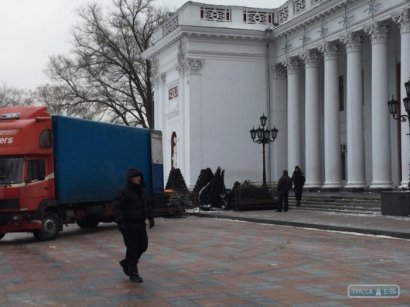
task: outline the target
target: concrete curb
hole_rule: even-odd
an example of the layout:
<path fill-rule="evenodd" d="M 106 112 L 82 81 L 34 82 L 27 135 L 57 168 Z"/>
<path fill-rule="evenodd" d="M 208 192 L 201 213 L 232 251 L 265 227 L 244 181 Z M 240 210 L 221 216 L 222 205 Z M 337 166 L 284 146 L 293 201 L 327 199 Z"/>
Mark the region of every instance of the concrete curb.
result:
<path fill-rule="evenodd" d="M 212 218 L 216 218 L 233 220 L 250 222 L 257 223 L 296 227 L 326 230 L 346 232 L 382 236 L 387 236 L 397 238 L 406 239 L 410 239 L 410 233 L 396 231 L 392 231 L 381 229 L 372 229 L 356 227 L 347 227 L 335 225 L 307 223 L 305 222 L 298 222 L 278 220 L 270 219 L 256 218 L 238 217 L 228 216 L 221 214 L 210 214 L 202 212 L 197 213 L 189 213 L 187 214 L 199 217 Z"/>

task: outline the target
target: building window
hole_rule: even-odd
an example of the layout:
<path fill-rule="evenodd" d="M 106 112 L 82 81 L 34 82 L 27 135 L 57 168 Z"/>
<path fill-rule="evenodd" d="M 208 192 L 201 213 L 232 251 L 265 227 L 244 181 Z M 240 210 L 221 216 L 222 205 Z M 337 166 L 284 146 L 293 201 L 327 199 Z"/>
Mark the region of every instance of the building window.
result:
<path fill-rule="evenodd" d="M 243 21 L 248 24 L 272 24 L 272 13 L 264 11 L 254 11 L 244 10 L 243 13 Z"/>
<path fill-rule="evenodd" d="M 279 23 L 281 23 L 281 24 L 287 21 L 289 16 L 289 8 L 287 7 L 279 11 Z"/>
<path fill-rule="evenodd" d="M 343 76 L 339 76 L 339 111 L 344 111 L 344 80 Z"/>
<path fill-rule="evenodd" d="M 176 86 L 169 89 L 169 100 L 171 100 L 178 97 L 178 86 Z"/>
<path fill-rule="evenodd" d="M 224 22 L 230 22 L 231 20 L 231 10 L 229 9 L 216 8 L 208 7 L 201 7 L 200 11 L 200 15 L 201 19 L 209 21 Z"/>
<path fill-rule="evenodd" d="M 320 3 L 322 1 L 320 0 L 312 0 L 312 5 L 316 5 Z"/>
<path fill-rule="evenodd" d="M 347 166 L 346 161 L 347 145 L 345 144 L 341 144 L 341 158 L 342 176 L 342 180 L 346 180 L 347 176 Z"/>
<path fill-rule="evenodd" d="M 365 98 L 364 94 L 365 96 L 364 85 L 365 80 L 364 78 L 365 74 L 364 76 L 364 71 L 363 68 L 361 72 L 362 76 L 362 105 L 366 104 L 365 103 Z"/>

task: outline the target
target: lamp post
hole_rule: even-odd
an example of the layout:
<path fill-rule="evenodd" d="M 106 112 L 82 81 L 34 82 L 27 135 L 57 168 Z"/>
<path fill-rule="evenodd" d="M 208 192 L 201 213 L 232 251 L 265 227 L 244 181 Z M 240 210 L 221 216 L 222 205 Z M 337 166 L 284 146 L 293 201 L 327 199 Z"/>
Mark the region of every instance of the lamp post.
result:
<path fill-rule="evenodd" d="M 276 138 L 278 133 L 278 129 L 275 127 L 272 129 L 268 129 L 270 128 L 266 127 L 267 117 L 263 114 L 260 118 L 260 124 L 259 128 L 255 129 L 254 127 L 250 130 L 250 134 L 252 139 L 254 143 L 262 144 L 263 148 L 263 187 L 266 187 L 266 180 L 265 159 L 265 145 L 275 141 Z"/>
<path fill-rule="evenodd" d="M 394 99 L 393 95 L 391 100 L 387 102 L 390 114 L 392 115 L 395 120 L 401 120 L 399 121 L 404 122 L 408 121 L 409 123 L 409 129 L 410 127 L 410 78 L 409 81 L 405 82 L 404 84 L 406 91 L 406 96 L 408 97 L 403 98 L 404 107 L 407 114 L 399 115 L 398 114 L 398 101 Z M 409 166 L 409 179 L 407 189 L 410 189 L 410 163 Z"/>

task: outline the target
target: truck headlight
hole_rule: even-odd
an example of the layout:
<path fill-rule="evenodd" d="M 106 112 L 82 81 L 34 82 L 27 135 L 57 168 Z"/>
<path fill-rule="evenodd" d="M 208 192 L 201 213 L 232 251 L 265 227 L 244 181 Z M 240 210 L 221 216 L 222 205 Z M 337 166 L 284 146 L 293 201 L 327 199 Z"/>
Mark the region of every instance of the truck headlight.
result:
<path fill-rule="evenodd" d="M 15 222 L 22 220 L 22 216 L 18 214 L 12 216 L 12 221 Z"/>

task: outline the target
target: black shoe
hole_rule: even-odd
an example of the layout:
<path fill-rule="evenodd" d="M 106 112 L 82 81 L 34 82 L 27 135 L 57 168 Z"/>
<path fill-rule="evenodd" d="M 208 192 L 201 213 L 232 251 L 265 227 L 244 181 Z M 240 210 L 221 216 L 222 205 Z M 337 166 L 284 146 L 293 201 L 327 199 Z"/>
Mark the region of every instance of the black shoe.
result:
<path fill-rule="evenodd" d="M 275 210 L 278 212 L 282 212 L 282 210 Z"/>
<path fill-rule="evenodd" d="M 289 209 L 285 209 L 284 212 L 287 212 L 288 210 Z"/>
<path fill-rule="evenodd" d="M 127 276 L 131 276 L 130 275 L 127 264 L 125 259 L 123 259 L 119 261 L 119 263 L 121 266 L 125 275 Z"/>
<path fill-rule="evenodd" d="M 136 262 L 135 264 L 127 263 L 129 265 L 127 266 L 130 278 L 129 278 L 131 282 L 142 283 L 143 281 L 143 280 L 139 275 L 138 268 Z"/>
<path fill-rule="evenodd" d="M 130 276 L 129 280 L 132 282 L 139 283 L 143 283 L 143 279 L 138 275 L 134 275 Z"/>

